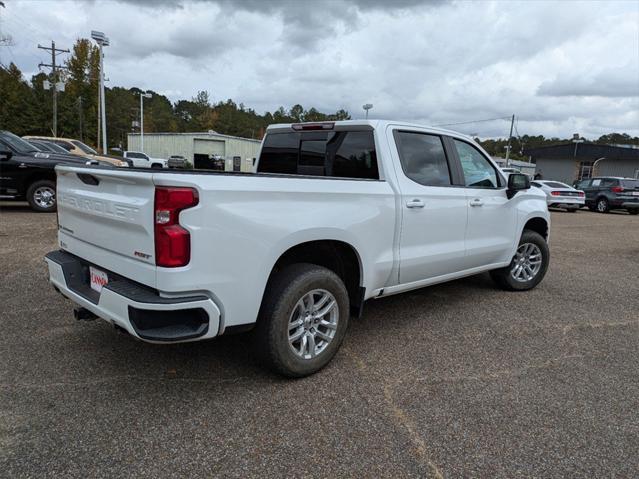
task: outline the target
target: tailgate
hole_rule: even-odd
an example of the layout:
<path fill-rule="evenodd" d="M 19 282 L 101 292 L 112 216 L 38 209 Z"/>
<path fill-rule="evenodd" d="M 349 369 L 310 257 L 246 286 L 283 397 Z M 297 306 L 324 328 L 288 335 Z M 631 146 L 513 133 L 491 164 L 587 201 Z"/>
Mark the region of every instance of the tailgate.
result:
<path fill-rule="evenodd" d="M 155 286 L 154 229 L 153 217 L 154 201 L 153 173 L 127 170 L 56 166 L 59 237 L 60 247 L 91 263 L 153 287 Z"/>

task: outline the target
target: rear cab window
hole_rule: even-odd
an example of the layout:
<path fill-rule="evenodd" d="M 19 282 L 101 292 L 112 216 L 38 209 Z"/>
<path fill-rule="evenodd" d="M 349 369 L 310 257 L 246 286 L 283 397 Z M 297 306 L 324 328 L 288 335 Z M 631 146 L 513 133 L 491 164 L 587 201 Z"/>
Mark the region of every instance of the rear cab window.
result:
<path fill-rule="evenodd" d="M 271 173 L 342 178 L 379 180 L 379 173 L 373 131 L 274 131 L 267 134 L 261 151 L 257 171 L 259 173 Z"/>
<path fill-rule="evenodd" d="M 547 182 L 545 183 L 548 187 L 553 188 L 571 188 L 567 185 L 559 182 Z"/>
<path fill-rule="evenodd" d="M 628 189 L 639 189 L 639 180 L 627 179 L 623 179 L 625 180 L 620 180 L 621 186 Z"/>

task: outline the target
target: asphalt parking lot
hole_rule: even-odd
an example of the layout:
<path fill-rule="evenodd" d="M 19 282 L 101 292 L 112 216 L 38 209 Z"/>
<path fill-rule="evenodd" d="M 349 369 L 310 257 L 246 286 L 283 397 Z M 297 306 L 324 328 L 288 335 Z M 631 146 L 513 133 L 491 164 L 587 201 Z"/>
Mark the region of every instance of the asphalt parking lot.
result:
<path fill-rule="evenodd" d="M 315 376 L 291 382 L 265 372 L 250 354 L 250 343 L 245 336 L 224 337 L 210 342 L 168 346 L 151 346 L 114 331 L 104 321 L 78 322 L 72 318 L 72 305 L 49 287 L 42 255 L 56 247 L 55 215 L 31 213 L 24 204 L 0 203 L 0 295 L 2 338 L 0 353 L 0 477 L 226 476 L 231 477 L 550 477 L 637 476 L 639 461 L 639 218 L 622 214 L 552 213 L 551 265 L 547 277 L 535 291 L 508 294 L 494 288 L 486 274 L 368 303 L 363 319 L 353 321 L 343 347 L 331 365 Z"/>

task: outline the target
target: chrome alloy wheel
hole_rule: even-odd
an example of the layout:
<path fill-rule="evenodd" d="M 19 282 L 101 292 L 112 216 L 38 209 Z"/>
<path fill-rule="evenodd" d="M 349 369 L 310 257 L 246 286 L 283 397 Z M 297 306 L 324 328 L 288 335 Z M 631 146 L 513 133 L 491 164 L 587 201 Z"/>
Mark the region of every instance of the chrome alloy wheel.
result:
<path fill-rule="evenodd" d="M 297 302 L 290 316 L 288 328 L 288 338 L 291 349 L 298 357 L 305 359 L 312 359 L 323 352 L 335 337 L 339 316 L 339 308 L 336 300 L 331 293 L 323 289 L 316 289 L 307 293 Z"/>
<path fill-rule="evenodd" d="M 605 213 L 607 209 L 607 201 L 602 199 L 597 202 L 597 210 L 602 213 Z"/>
<path fill-rule="evenodd" d="M 54 189 L 47 186 L 43 186 L 36 189 L 34 193 L 33 200 L 39 207 L 44 208 L 50 208 L 54 206 L 56 194 Z"/>
<path fill-rule="evenodd" d="M 510 272 L 511 277 L 518 282 L 527 282 L 535 278 L 541 269 L 542 263 L 542 254 L 540 248 L 536 245 L 532 243 L 525 243 L 520 245 L 513 260 L 513 263 Z"/>

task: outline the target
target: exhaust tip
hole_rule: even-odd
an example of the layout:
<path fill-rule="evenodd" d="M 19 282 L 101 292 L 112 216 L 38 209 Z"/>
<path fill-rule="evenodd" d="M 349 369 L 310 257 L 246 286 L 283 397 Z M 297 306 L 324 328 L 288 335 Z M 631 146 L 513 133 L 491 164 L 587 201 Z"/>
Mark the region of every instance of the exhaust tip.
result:
<path fill-rule="evenodd" d="M 85 308 L 81 307 L 76 307 L 73 311 L 74 317 L 76 320 L 91 321 L 96 319 L 97 315 Z"/>

